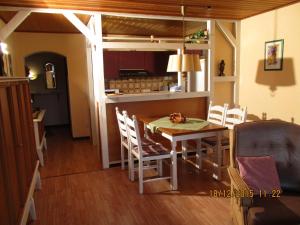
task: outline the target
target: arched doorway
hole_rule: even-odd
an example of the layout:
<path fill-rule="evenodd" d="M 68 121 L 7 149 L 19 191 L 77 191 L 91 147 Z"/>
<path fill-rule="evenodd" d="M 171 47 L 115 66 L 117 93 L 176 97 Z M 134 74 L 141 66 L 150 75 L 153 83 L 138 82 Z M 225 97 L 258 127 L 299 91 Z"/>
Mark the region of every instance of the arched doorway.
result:
<path fill-rule="evenodd" d="M 34 53 L 25 57 L 25 62 L 26 72 L 30 79 L 30 87 L 32 102 L 32 107 L 38 109 L 46 109 L 45 122 L 45 126 L 70 126 L 70 117 L 68 87 L 68 73 L 66 61 L 66 57 L 62 55 L 56 53 L 50 52 L 37 52 L 39 53 Z"/>

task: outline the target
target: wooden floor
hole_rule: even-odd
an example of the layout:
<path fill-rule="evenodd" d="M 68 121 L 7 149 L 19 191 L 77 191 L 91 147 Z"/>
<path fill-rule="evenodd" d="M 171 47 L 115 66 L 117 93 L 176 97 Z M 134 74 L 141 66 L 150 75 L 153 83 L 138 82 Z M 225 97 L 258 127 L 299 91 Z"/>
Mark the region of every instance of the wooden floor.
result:
<path fill-rule="evenodd" d="M 95 162 L 96 152 L 88 140 L 73 141 L 68 135 L 63 136 L 64 131 L 60 131 L 48 137 L 49 149 L 45 168 L 41 168 L 42 177 L 42 190 L 35 193 L 38 220 L 32 223 L 36 225 L 102 225 L 106 224 L 121 225 L 143 224 L 160 225 L 180 225 L 184 224 L 191 225 L 231 225 L 229 206 L 230 200 L 225 198 L 215 198 L 210 196 L 210 190 L 228 190 L 227 186 L 212 179 L 208 164 L 205 170 L 199 171 L 190 164 L 178 159 L 179 191 L 170 191 L 168 181 L 162 181 L 145 184 L 145 195 L 138 194 L 138 182 L 129 182 L 127 171 L 122 171 L 119 166 L 105 170 L 97 169 L 99 165 Z"/>
<path fill-rule="evenodd" d="M 100 166 L 96 150 L 91 144 L 90 140 L 88 138 L 76 139 L 72 139 L 70 131 L 68 127 L 47 127 L 47 137 L 48 151 L 44 153 L 46 166 L 41 169 L 41 174 L 42 178 L 45 178 L 73 174 L 92 171 L 99 170 Z"/>

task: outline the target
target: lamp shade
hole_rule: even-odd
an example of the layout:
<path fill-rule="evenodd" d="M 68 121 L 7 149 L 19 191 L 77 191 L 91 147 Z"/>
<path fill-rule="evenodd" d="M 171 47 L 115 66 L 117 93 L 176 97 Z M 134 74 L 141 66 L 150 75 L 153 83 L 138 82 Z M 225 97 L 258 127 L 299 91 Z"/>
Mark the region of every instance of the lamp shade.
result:
<path fill-rule="evenodd" d="M 192 72 L 201 71 L 201 69 L 199 55 L 195 54 L 182 54 L 178 55 L 170 55 L 169 58 L 167 70 L 167 72 Z"/>
<path fill-rule="evenodd" d="M 167 72 L 177 72 L 181 71 L 182 67 L 182 62 L 181 64 L 182 59 L 181 55 L 170 55 L 169 58 L 167 70 Z"/>

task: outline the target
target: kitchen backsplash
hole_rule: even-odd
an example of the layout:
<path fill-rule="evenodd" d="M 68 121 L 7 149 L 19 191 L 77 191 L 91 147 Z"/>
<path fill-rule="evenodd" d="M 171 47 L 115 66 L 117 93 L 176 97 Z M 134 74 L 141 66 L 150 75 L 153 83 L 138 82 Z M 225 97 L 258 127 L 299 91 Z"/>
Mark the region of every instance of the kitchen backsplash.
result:
<path fill-rule="evenodd" d="M 166 91 L 168 90 L 170 86 L 175 85 L 177 82 L 177 76 L 152 76 L 150 77 L 133 78 L 123 79 L 118 79 L 110 80 L 106 81 L 106 88 L 111 89 L 119 89 L 120 92 L 125 93 L 141 93 L 157 91 Z"/>

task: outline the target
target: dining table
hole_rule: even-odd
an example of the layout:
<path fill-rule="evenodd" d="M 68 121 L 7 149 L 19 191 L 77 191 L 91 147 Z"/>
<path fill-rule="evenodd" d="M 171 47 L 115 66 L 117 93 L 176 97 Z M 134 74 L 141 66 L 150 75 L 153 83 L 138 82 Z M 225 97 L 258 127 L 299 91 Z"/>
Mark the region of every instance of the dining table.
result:
<path fill-rule="evenodd" d="M 159 134 L 163 137 L 169 140 L 171 144 L 171 150 L 176 159 L 172 161 L 176 164 L 171 172 L 174 178 L 171 182 L 173 190 L 177 190 L 178 186 L 177 169 L 177 154 L 176 148 L 178 142 L 182 142 L 182 158 L 185 160 L 187 157 L 187 141 L 192 140 L 196 140 L 196 165 L 198 169 L 202 169 L 202 147 L 201 140 L 202 138 L 215 136 L 217 139 L 217 144 L 216 148 L 217 156 L 217 162 L 212 164 L 215 169 L 213 172 L 213 178 L 220 181 L 221 179 L 221 170 L 223 165 L 222 154 L 222 150 L 221 140 L 224 133 L 228 128 L 223 126 L 217 125 L 204 120 L 201 121 L 205 122 L 204 126 L 199 129 L 195 128 L 191 129 L 182 128 L 182 126 L 174 124 L 174 126 L 169 126 L 163 127 L 163 125 L 155 127 L 155 130 L 153 130 L 153 124 L 164 117 L 142 117 L 138 117 L 139 121 L 141 121 L 144 125 L 144 134 L 147 139 L 151 131 Z M 202 119 L 196 118 L 187 118 L 187 122 L 190 119 L 196 119 L 200 120 Z"/>

